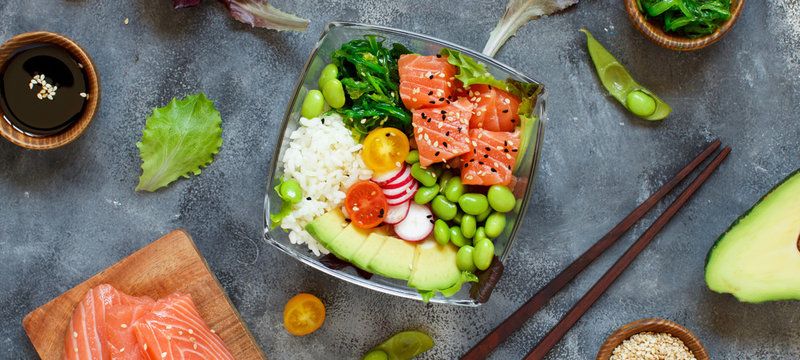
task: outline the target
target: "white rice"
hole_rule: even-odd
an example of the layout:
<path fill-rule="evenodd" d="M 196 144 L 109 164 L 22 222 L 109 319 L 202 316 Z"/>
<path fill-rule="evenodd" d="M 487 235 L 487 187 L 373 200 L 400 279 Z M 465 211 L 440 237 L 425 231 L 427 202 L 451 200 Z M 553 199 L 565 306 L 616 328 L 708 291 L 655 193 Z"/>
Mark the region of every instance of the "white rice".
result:
<path fill-rule="evenodd" d="M 328 254 L 327 250 L 319 244 L 304 230 L 305 226 L 315 218 L 334 208 L 342 207 L 346 190 L 357 181 L 369 179 L 373 173 L 363 162 L 360 151 L 363 146 L 356 142 L 338 114 L 324 116 L 324 124 L 322 118 L 300 119 L 300 127 L 290 135 L 290 144 L 282 159 L 285 180 L 294 179 L 299 183 L 303 191 L 303 200 L 293 206 L 292 212 L 282 220 L 281 227 L 289 232 L 290 241 L 294 244 L 306 244 L 315 255 Z"/>

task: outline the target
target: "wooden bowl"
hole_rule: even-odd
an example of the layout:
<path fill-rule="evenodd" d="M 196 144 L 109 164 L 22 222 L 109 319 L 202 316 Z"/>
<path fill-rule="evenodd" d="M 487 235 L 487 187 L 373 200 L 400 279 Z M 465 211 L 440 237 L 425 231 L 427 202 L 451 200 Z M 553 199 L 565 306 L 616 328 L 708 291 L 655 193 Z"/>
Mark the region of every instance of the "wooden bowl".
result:
<path fill-rule="evenodd" d="M 10 39 L 0 47 L 0 72 L 4 68 L 7 60 L 18 51 L 28 46 L 39 44 L 51 44 L 63 48 L 82 66 L 87 82 L 87 90 L 88 100 L 84 106 L 83 113 L 77 121 L 65 130 L 56 134 L 44 136 L 38 136 L 25 133 L 11 125 L 4 117 L 0 110 L 0 134 L 13 143 L 26 148 L 39 150 L 55 148 L 67 144 L 80 136 L 88 127 L 96 115 L 100 102 L 101 96 L 100 79 L 95 65 L 88 53 L 74 41 L 66 36 L 55 33 L 43 31 L 38 31 L 20 34 Z"/>
<path fill-rule="evenodd" d="M 668 333 L 680 339 L 692 352 L 697 360 L 710 360 L 709 355 L 700 341 L 694 334 L 684 327 L 674 322 L 663 319 L 642 319 L 626 324 L 611 334 L 601 347 L 595 360 L 609 360 L 613 353 L 614 349 L 624 341 L 636 334 L 643 332 L 655 332 Z"/>
<path fill-rule="evenodd" d="M 685 51 L 694 50 L 702 48 L 712 44 L 720 39 L 730 30 L 741 15 L 745 0 L 731 0 L 731 18 L 721 24 L 719 29 L 713 33 L 705 36 L 692 39 L 677 33 L 671 32 L 664 32 L 660 23 L 647 20 L 644 15 L 640 12 L 637 4 L 637 0 L 624 0 L 625 9 L 630 19 L 639 32 L 653 42 L 661 46 L 672 50 Z"/>

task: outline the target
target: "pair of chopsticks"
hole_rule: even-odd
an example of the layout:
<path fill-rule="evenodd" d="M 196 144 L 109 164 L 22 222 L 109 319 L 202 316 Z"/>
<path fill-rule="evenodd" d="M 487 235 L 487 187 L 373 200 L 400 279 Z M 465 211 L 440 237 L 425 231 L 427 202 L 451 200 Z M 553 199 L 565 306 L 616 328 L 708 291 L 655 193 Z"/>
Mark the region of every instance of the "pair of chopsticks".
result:
<path fill-rule="evenodd" d="M 709 157 L 721 144 L 719 140 L 715 140 L 698 156 L 633 211 L 589 249 L 560 273 L 551 281 L 463 356 L 461 360 L 473 360 L 484 359 L 497 346 L 519 328 L 558 292 L 594 260 L 613 244 L 634 224 Z M 573 307 L 547 335 L 526 355 L 525 360 L 541 359 L 549 352 L 649 243 L 711 175 L 730 152 L 730 147 L 726 146 L 702 171 L 697 177 L 672 203 L 643 234 Z"/>

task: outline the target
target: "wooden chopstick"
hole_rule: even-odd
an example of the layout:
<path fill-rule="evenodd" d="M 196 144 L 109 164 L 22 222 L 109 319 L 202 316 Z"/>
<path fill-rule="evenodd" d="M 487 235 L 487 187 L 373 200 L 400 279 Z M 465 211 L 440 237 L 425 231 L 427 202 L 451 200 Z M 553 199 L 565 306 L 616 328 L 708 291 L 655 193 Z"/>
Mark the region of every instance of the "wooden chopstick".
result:
<path fill-rule="evenodd" d="M 461 359 L 466 360 L 482 360 L 503 341 L 519 328 L 558 292 L 594 260 L 613 244 L 634 224 L 642 217 L 677 185 L 691 173 L 715 151 L 720 145 L 720 140 L 715 140 L 708 147 L 658 190 L 636 208 L 617 225 L 533 296 L 522 306 L 499 325 L 483 339 L 469 350 Z"/>
<path fill-rule="evenodd" d="M 689 186 L 685 189 L 681 193 L 645 232 L 597 282 L 538 344 L 525 358 L 525 360 L 542 359 L 593 304 L 610 286 L 616 279 L 631 263 L 636 257 L 681 208 L 692 195 L 698 190 L 730 152 L 730 147 L 726 146 Z"/>

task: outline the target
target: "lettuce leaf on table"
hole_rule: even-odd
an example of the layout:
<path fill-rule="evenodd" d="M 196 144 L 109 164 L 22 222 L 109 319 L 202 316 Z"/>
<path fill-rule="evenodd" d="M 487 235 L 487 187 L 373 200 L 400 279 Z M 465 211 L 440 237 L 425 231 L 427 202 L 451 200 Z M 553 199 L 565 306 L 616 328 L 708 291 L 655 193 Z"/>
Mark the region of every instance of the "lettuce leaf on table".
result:
<path fill-rule="evenodd" d="M 580 0 L 509 0 L 506 6 L 505 12 L 495 28 L 491 31 L 489 39 L 482 52 L 487 55 L 493 57 L 506 41 L 511 37 L 515 35 L 517 30 L 531 20 L 557 12 L 577 3 Z"/>
<path fill-rule="evenodd" d="M 217 153 L 222 143 L 221 133 L 222 131 L 220 113 L 213 108 L 213 101 L 208 100 L 203 93 L 195 95 L 190 95 L 180 101 L 174 98 L 166 107 L 154 109 L 153 113 L 147 120 L 141 141 L 136 144 L 140 151 L 139 157 L 143 160 L 142 171 L 136 190 L 154 191 L 169 184 L 181 176 L 188 178 L 189 174 L 200 175 L 202 167 L 208 166 L 213 160 L 213 155 Z"/>
<path fill-rule="evenodd" d="M 217 0 L 226 5 L 232 16 L 239 21 L 252 26 L 277 30 L 289 30 L 302 32 L 306 30 L 310 20 L 301 18 L 295 15 L 283 12 L 271 5 L 269 2 L 260 0 Z M 174 8 L 194 7 L 200 4 L 200 0 L 173 0 Z"/>

